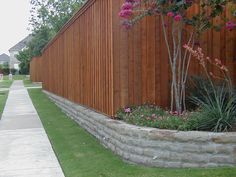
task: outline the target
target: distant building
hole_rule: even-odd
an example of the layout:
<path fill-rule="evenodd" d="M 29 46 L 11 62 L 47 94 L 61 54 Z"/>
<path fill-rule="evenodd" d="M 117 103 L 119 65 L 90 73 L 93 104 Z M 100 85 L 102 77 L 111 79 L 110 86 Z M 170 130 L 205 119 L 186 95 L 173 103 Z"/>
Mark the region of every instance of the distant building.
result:
<path fill-rule="evenodd" d="M 19 70 L 19 66 L 20 62 L 17 60 L 16 55 L 21 51 L 26 48 L 28 43 L 31 41 L 32 37 L 32 35 L 29 35 L 14 46 L 13 47 L 9 49 L 10 57 L 10 61 L 9 65 L 10 69 L 14 69 Z"/>
<path fill-rule="evenodd" d="M 5 54 L 1 54 L 0 57 L 0 65 L 7 64 L 9 64 L 10 60 L 10 58 L 7 54 L 3 53 Z"/>

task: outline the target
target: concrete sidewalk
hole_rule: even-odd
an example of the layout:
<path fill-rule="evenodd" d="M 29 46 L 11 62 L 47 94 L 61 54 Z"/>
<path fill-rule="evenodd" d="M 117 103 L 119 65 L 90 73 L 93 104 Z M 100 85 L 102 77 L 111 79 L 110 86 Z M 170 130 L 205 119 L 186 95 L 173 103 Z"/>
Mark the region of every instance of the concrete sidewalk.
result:
<path fill-rule="evenodd" d="M 23 85 L 23 81 L 15 81 L 11 87 L 5 108 L 2 116 L 2 120 L 0 120 L 0 177 L 64 177 L 64 175 L 47 136 L 40 120 L 26 89 Z"/>

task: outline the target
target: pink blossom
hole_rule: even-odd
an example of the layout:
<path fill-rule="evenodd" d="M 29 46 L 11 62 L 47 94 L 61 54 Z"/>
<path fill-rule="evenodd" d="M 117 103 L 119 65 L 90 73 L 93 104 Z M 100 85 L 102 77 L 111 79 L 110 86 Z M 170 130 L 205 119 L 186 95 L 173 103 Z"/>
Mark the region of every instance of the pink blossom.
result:
<path fill-rule="evenodd" d="M 129 108 L 125 108 L 124 111 L 126 113 L 131 113 L 131 109 L 128 107 Z"/>
<path fill-rule="evenodd" d="M 178 111 L 170 111 L 170 114 L 173 115 L 179 115 Z"/>
<path fill-rule="evenodd" d="M 236 24 L 234 22 L 230 21 L 229 20 L 226 24 L 226 28 L 231 31 L 232 30 L 236 27 Z"/>
<path fill-rule="evenodd" d="M 169 17 L 173 17 L 174 15 L 174 13 L 172 12 L 168 12 L 167 15 Z"/>
<path fill-rule="evenodd" d="M 132 3 L 128 2 L 124 3 L 122 6 L 122 10 L 129 10 L 133 9 L 133 7 Z"/>
<path fill-rule="evenodd" d="M 152 114 L 152 117 L 155 118 L 156 116 L 156 114 Z"/>
<path fill-rule="evenodd" d="M 178 15 L 175 15 L 174 18 L 175 21 L 179 21 L 183 18 L 182 17 L 179 13 Z"/>
<path fill-rule="evenodd" d="M 119 12 L 119 16 L 123 18 L 129 18 L 131 15 L 132 17 L 133 11 L 131 10 L 122 10 Z"/>

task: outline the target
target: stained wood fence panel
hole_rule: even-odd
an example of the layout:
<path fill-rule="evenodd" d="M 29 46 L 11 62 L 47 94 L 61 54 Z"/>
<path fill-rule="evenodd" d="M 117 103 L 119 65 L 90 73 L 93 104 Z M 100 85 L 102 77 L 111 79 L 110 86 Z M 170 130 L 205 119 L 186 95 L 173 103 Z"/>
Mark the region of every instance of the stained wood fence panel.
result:
<path fill-rule="evenodd" d="M 33 58 L 30 64 L 30 78 L 32 82 L 42 82 L 43 80 L 42 70 L 43 68 L 43 63 L 42 63 L 43 61 L 41 57 L 36 57 L 34 58 Z"/>
<path fill-rule="evenodd" d="M 118 15 L 123 0 L 88 0 L 87 2 L 63 28 L 53 40 L 45 48 L 41 57 L 33 59 L 31 63 L 31 76 L 32 80 L 43 79 L 43 88 L 51 92 L 64 97 L 74 102 L 91 108 L 108 115 L 114 116 L 116 111 L 121 107 L 128 105 L 136 104 L 153 103 L 165 107 L 169 105 L 170 85 L 171 78 L 166 47 L 159 17 L 147 17 L 128 31 L 122 28 L 121 24 L 121 20 Z M 210 31 L 202 35 L 201 46 L 207 55 L 214 58 L 220 58 L 230 69 L 235 84 L 236 82 L 236 32 L 223 30 L 220 32 Z M 191 60 L 190 74 L 202 74 L 201 68 L 196 60 Z M 194 7 L 190 13 L 197 11 L 199 7 Z M 209 68 L 214 73 L 219 72 L 214 68 Z M 170 28 L 168 28 L 168 34 L 170 38 Z M 230 17 L 228 11 L 225 16 Z"/>
<path fill-rule="evenodd" d="M 153 103 L 165 107 L 169 106 L 170 96 L 170 80 L 171 82 L 170 68 L 168 62 L 167 50 L 165 44 L 163 33 L 161 25 L 161 21 L 159 17 L 147 17 L 137 24 L 128 32 L 120 27 L 120 23 L 121 19 L 117 16 L 119 12 L 121 5 L 124 1 L 121 0 L 117 1 L 113 4 L 113 45 L 114 75 L 114 83 L 116 91 L 114 101 L 115 110 L 122 106 L 136 104 Z M 229 32 L 224 29 L 219 32 L 210 29 L 208 32 L 204 33 L 200 40 L 195 42 L 197 43 L 201 42 L 200 45 L 203 49 L 204 53 L 212 58 L 219 58 L 226 64 L 230 71 L 234 83 L 236 83 L 235 73 L 236 75 L 236 32 L 234 31 Z M 202 69 L 198 62 L 194 59 L 192 59 L 189 71 L 190 75 L 199 75 L 203 73 Z M 192 8 L 189 14 L 197 12 L 199 8 L 197 5 Z M 219 71 L 214 67 L 209 67 L 209 70 L 218 75 Z M 167 30 L 168 36 L 170 39 L 171 31 L 167 24 Z M 224 17 L 231 18 L 228 10 Z M 220 20 L 219 18 L 213 21 L 216 23 Z"/>
<path fill-rule="evenodd" d="M 112 64 L 112 49 L 111 40 L 112 42 L 111 33 L 112 29 L 111 22 L 111 1 L 89 1 L 76 16 L 76 17 L 71 24 L 62 29 L 59 34 L 45 49 L 43 53 L 44 63 L 45 68 L 43 74 L 45 78 L 43 86 L 44 89 L 66 98 L 74 102 L 82 104 L 107 114 L 112 114 L 112 97 L 113 93 L 111 85 L 112 83 L 112 72 L 111 68 Z"/>

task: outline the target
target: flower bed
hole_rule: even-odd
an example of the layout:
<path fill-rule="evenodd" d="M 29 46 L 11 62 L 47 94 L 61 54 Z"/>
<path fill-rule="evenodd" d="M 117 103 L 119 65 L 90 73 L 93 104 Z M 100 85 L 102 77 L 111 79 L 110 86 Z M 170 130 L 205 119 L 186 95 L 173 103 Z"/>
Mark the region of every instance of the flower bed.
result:
<path fill-rule="evenodd" d="M 153 128 L 141 127 L 128 124 L 117 120 L 113 120 L 108 117 L 81 106 L 63 98 L 45 91 L 49 98 L 55 102 L 58 106 L 81 126 L 97 138 L 105 146 L 111 149 L 115 153 L 122 157 L 125 160 L 134 163 L 158 167 L 172 167 L 176 168 L 189 167 L 208 167 L 231 166 L 236 166 L 236 133 L 218 133 L 208 132 L 188 131 L 164 130 Z"/>

